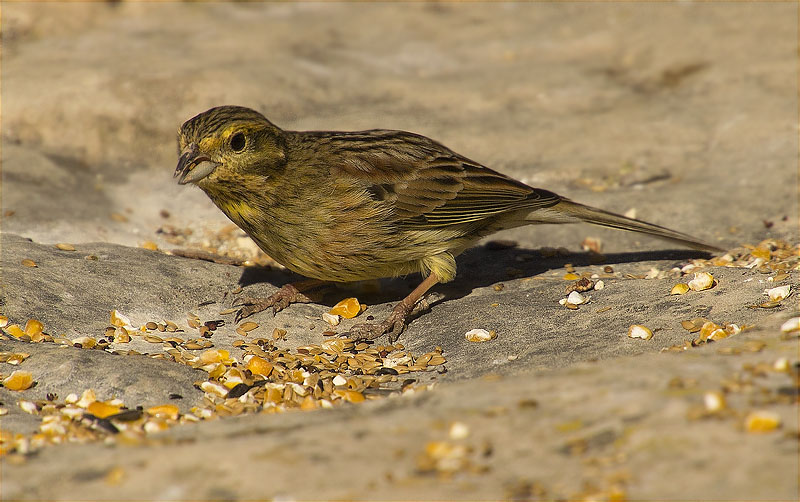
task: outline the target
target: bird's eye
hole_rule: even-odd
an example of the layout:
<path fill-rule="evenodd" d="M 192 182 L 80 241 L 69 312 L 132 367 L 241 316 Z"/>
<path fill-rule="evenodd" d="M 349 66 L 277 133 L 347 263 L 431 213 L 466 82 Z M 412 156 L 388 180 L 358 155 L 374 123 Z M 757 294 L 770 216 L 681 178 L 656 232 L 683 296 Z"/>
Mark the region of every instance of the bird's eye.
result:
<path fill-rule="evenodd" d="M 232 135 L 230 141 L 230 146 L 232 150 L 236 152 L 241 152 L 244 148 L 246 143 L 245 134 L 239 132 Z"/>

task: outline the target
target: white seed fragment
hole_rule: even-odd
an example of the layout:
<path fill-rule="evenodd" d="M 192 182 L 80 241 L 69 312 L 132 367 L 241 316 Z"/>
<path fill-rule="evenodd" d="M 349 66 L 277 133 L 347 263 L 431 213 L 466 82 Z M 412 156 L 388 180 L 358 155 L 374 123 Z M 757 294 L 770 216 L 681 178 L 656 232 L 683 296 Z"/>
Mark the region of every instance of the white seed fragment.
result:
<path fill-rule="evenodd" d="M 210 381 L 203 381 L 200 387 L 204 392 L 220 397 L 226 397 L 228 393 L 228 389 L 223 385 L 219 383 Z"/>
<path fill-rule="evenodd" d="M 130 326 L 131 322 L 129 318 L 123 314 L 116 310 L 112 310 L 110 313 L 110 321 L 113 326 Z"/>
<path fill-rule="evenodd" d="M 335 386 L 342 386 L 346 385 L 347 381 L 347 379 L 341 375 L 336 375 L 333 379 L 332 381 Z"/>
<path fill-rule="evenodd" d="M 20 400 L 18 404 L 21 409 L 27 413 L 32 414 L 36 414 L 37 412 L 37 407 L 35 403 L 31 401 L 24 400 Z"/>
<path fill-rule="evenodd" d="M 582 295 L 582 294 L 576 291 L 571 291 L 566 300 L 566 301 L 574 305 L 578 305 L 586 303 L 589 301 L 590 297 Z"/>
<path fill-rule="evenodd" d="M 638 338 L 648 340 L 652 338 L 653 334 L 651 330 L 645 326 L 641 325 L 630 325 L 628 333 L 628 337 L 633 338 Z"/>
<path fill-rule="evenodd" d="M 323 321 L 324 321 L 332 326 L 336 326 L 339 325 L 341 317 L 338 315 L 326 312 L 322 314 L 322 316 Z"/>
<path fill-rule="evenodd" d="M 727 324 L 724 329 L 729 335 L 734 335 L 739 333 L 743 330 L 742 329 L 738 324 Z"/>
<path fill-rule="evenodd" d="M 484 329 L 473 329 L 465 333 L 465 337 L 467 341 L 474 342 L 482 342 L 489 341 L 493 339 L 497 336 L 495 331 L 488 331 Z"/>
<path fill-rule="evenodd" d="M 658 270 L 657 268 L 651 267 L 645 276 L 645 279 L 652 279 L 661 278 L 662 271 Z"/>
<path fill-rule="evenodd" d="M 769 296 L 770 300 L 775 301 L 781 301 L 789 296 L 792 288 L 788 285 L 783 285 L 785 286 L 781 286 L 765 290 L 765 293 Z"/>
<path fill-rule="evenodd" d="M 595 283 L 594 288 L 596 290 L 600 290 L 604 289 L 604 282 L 601 280 L 599 280 Z"/>
<path fill-rule="evenodd" d="M 469 427 L 465 423 L 456 421 L 451 424 L 449 430 L 449 435 L 450 439 L 455 440 L 459 440 L 468 437 L 470 432 Z"/>
<path fill-rule="evenodd" d="M 693 279 L 688 283 L 689 288 L 694 291 L 701 291 L 709 289 L 713 287 L 714 283 L 714 279 L 711 273 L 705 272 L 696 272 Z"/>
<path fill-rule="evenodd" d="M 773 364 L 773 369 L 777 372 L 788 372 L 790 368 L 789 360 L 785 357 L 778 358 Z"/>
<path fill-rule="evenodd" d="M 800 317 L 795 317 L 787 320 L 781 326 L 781 330 L 783 333 L 787 333 L 800 330 Z"/>
<path fill-rule="evenodd" d="M 709 391 L 704 394 L 704 402 L 706 410 L 710 412 L 718 412 L 726 408 L 726 402 L 724 396 L 721 392 L 717 391 Z"/>

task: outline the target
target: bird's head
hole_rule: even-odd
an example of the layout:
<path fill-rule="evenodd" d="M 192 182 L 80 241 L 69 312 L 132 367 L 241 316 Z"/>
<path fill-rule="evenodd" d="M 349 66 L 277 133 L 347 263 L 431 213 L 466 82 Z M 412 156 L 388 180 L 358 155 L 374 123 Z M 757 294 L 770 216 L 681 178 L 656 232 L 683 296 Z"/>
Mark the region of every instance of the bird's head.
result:
<path fill-rule="evenodd" d="M 267 120 L 263 115 L 252 109 L 236 106 L 222 106 L 210 109 L 188 120 L 179 128 L 178 135 L 179 161 L 174 175 L 180 184 L 194 183 L 205 190 L 212 189 L 217 185 L 229 181 L 235 182 L 248 174 L 255 174 L 268 177 L 271 169 L 283 164 L 286 157 L 283 138 L 283 131 Z"/>

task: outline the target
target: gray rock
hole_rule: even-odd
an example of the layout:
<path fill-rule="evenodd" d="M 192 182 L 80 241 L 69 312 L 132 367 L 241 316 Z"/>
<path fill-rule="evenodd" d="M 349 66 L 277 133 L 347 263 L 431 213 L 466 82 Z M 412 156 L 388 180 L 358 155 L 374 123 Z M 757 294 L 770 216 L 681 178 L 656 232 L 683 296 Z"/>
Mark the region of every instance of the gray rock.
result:
<path fill-rule="evenodd" d="M 174 184 L 175 129 L 183 120 L 217 104 L 239 104 L 256 108 L 285 129 L 404 129 L 424 134 L 483 164 L 575 200 L 675 228 L 730 248 L 774 237 L 798 243 L 796 70 L 797 8 L 795 4 L 266 4 L 109 2 L 82 4 L 7 4 L 3 12 L 2 282 L 0 312 L 16 324 L 38 318 L 52 335 L 101 337 L 115 308 L 138 326 L 150 321 L 174 320 L 185 339 L 198 335 L 185 321 L 187 313 L 227 321 L 209 340 L 239 358 L 232 316 L 221 315 L 240 285 L 248 295 L 266 295 L 296 277 L 279 269 L 259 270 L 187 259 L 138 248 L 145 240 L 173 250 L 165 225 L 192 231 L 186 246 L 212 240 L 229 222 L 200 191 Z M 797 338 L 777 335 L 778 323 L 796 314 L 794 296 L 775 309 L 750 309 L 773 283 L 755 269 L 711 268 L 717 287 L 678 297 L 667 294 L 678 278 L 630 279 L 653 268 L 668 271 L 697 255 L 636 235 L 582 226 L 540 226 L 508 230 L 490 238 L 515 240 L 519 247 L 499 250 L 483 245 L 459 257 L 459 278 L 434 290 L 443 297 L 413 321 L 400 340 L 415 354 L 442 346 L 448 372 L 413 375 L 432 390 L 326 411 L 246 416 L 175 428 L 136 448 L 90 444 L 47 447 L 35 455 L 2 462 L 4 499 L 262 499 L 391 499 L 608 498 L 615 490 L 631 499 L 796 499 L 797 490 L 797 390 L 791 374 L 766 369 L 781 357 L 797 363 Z M 197 402 L 196 370 L 147 357 L 0 340 L 0 350 L 31 353 L 18 368 L 33 372 L 38 386 L 20 393 L 1 388 L 3 431 L 31 432 L 38 422 L 17 407 L 15 401 L 94 388 L 103 400 L 117 395 L 130 407 L 162 404 L 175 392 L 182 411 Z M 287 328 L 286 349 L 322 340 L 321 313 L 344 296 L 357 296 L 379 320 L 419 279 L 382 280 L 379 292 L 358 285 L 329 291 L 316 302 L 252 317 L 261 326 L 247 336 L 269 337 L 274 328 Z M 692 339 L 679 321 L 696 317 L 758 327 L 704 348 L 662 354 L 660 349 Z M 567 263 L 584 273 L 612 264 L 616 276 L 576 311 L 560 307 Z M 576 250 L 586 236 L 602 238 L 607 263 L 593 265 L 582 251 L 546 259 L 537 249 L 544 246 Z M 762 435 L 745 433 L 745 416 L 760 409 L 782 418 L 782 428 Z M 703 394 L 724 389 L 729 412 L 703 418 Z M 439 440 L 453 446 L 454 470 L 448 475 L 428 454 Z M 497 339 L 477 345 L 463 338 L 472 327 L 496 330 Z M 138 339 L 111 348 L 157 354 L 163 347 Z M 656 332 L 649 341 L 628 339 L 627 328 L 638 322 Z M 456 420 L 468 426 L 466 438 L 450 439 L 449 428 Z M 57 241 L 75 244 L 75 252 L 57 250 Z M 781 283 L 798 287 L 796 270 Z M 21 266 L 22 259 L 35 260 L 37 269 Z M 16 368 L 0 362 L 3 377 Z M 365 316 L 341 323 L 341 332 Z"/>

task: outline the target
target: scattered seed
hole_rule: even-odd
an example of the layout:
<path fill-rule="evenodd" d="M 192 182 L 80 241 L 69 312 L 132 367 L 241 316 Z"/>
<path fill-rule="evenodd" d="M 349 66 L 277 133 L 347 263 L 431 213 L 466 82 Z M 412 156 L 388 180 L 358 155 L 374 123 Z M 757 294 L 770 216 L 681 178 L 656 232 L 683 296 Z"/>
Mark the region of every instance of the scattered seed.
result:
<path fill-rule="evenodd" d="M 129 318 L 116 310 L 112 310 L 110 313 L 110 323 L 114 326 L 130 326 L 131 322 Z"/>
<path fill-rule="evenodd" d="M 57 249 L 65 251 L 74 251 L 76 250 L 74 246 L 70 244 L 66 243 L 59 243 L 55 245 Z"/>
<path fill-rule="evenodd" d="M 2 380 L 3 386 L 8 389 L 14 391 L 25 391 L 33 385 L 33 377 L 31 373 L 27 371 L 15 370 L 8 376 Z"/>
<path fill-rule="evenodd" d="M 673 287 L 670 292 L 670 295 L 682 295 L 686 293 L 690 290 L 689 284 L 679 283 L 674 286 Z"/>
<path fill-rule="evenodd" d="M 30 259 L 23 259 L 21 262 L 22 265 L 26 267 L 27 267 L 35 268 L 39 266 L 32 260 Z"/>
<path fill-rule="evenodd" d="M 780 329 L 783 333 L 787 333 L 796 331 L 800 331 L 800 317 L 795 317 L 789 319 L 782 324 Z"/>
<path fill-rule="evenodd" d="M 322 320 L 331 325 L 332 326 L 338 326 L 340 322 L 341 316 L 339 315 L 328 313 L 330 312 L 326 312 L 322 314 Z"/>
<path fill-rule="evenodd" d="M 256 323 L 251 321 L 247 321 L 239 325 L 238 329 L 243 330 L 241 331 L 247 332 L 251 331 L 259 327 L 260 326 Z"/>
<path fill-rule="evenodd" d="M 633 338 L 638 338 L 646 340 L 652 339 L 653 335 L 652 331 L 644 325 L 630 325 L 628 333 L 628 337 Z"/>
<path fill-rule="evenodd" d="M 339 315 L 348 319 L 356 317 L 361 311 L 361 306 L 356 298 L 346 298 L 335 305 L 328 313 L 332 315 Z"/>
<path fill-rule="evenodd" d="M 467 341 L 474 342 L 482 342 L 489 341 L 494 339 L 498 336 L 495 331 L 488 331 L 484 329 L 472 329 L 465 333 L 465 337 Z"/>
<path fill-rule="evenodd" d="M 94 401 L 87 406 L 87 411 L 91 414 L 98 418 L 104 419 L 117 414 L 120 412 L 121 406 L 100 401 Z"/>
<path fill-rule="evenodd" d="M 745 429 L 751 433 L 763 433 L 770 432 L 780 427 L 781 427 L 781 418 L 777 413 L 765 410 L 757 410 L 748 414 L 745 420 Z"/>
<path fill-rule="evenodd" d="M 148 414 L 156 417 L 160 417 L 169 418 L 173 420 L 177 420 L 179 413 L 179 409 L 177 406 L 170 404 L 161 405 L 150 407 L 145 410 Z"/>
<path fill-rule="evenodd" d="M 722 411 L 726 408 L 726 401 L 724 396 L 721 392 L 717 391 L 709 391 L 704 394 L 704 402 L 705 408 L 708 412 L 715 413 Z"/>
<path fill-rule="evenodd" d="M 788 297 L 791 293 L 791 288 L 788 284 L 783 286 L 781 286 L 765 290 L 765 293 L 769 296 L 770 300 L 775 302 L 779 302 Z"/>
<path fill-rule="evenodd" d="M 715 283 L 714 278 L 711 273 L 705 272 L 696 272 L 693 279 L 689 281 L 688 286 L 691 290 L 696 291 L 701 291 L 709 289 L 713 287 Z"/>

